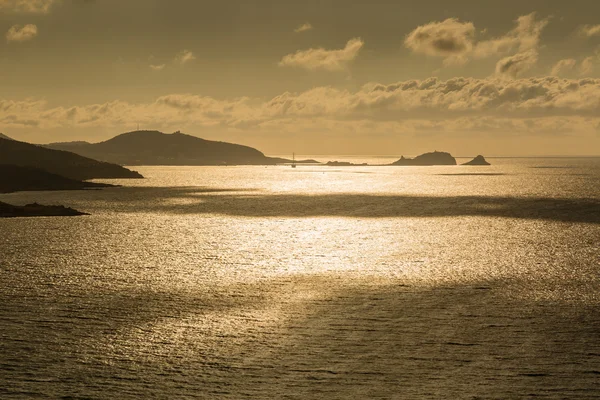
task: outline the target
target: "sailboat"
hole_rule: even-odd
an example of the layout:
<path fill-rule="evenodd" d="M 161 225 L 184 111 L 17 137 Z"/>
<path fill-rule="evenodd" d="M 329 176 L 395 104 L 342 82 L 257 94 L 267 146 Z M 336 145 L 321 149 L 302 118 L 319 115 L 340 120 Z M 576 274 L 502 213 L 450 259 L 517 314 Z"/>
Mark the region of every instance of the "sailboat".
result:
<path fill-rule="evenodd" d="M 293 158 L 291 166 L 292 168 L 296 168 L 295 157 L 295 153 L 293 153 Z"/>

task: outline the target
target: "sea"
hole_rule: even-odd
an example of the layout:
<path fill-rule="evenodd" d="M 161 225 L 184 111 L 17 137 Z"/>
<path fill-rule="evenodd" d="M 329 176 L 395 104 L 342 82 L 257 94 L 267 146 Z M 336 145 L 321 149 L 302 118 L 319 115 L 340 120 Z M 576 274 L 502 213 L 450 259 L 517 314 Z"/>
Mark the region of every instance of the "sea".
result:
<path fill-rule="evenodd" d="M 393 167 L 389 166 L 330 167 L 322 165 L 184 167 L 166 166 L 132 166 L 147 178 L 139 180 L 103 180 L 123 186 L 99 190 L 12 193 L 0 195 L 0 201 L 21 205 L 27 203 L 60 204 L 87 212 L 89 216 L 0 219 L 0 399 L 507 399 L 511 398 L 600 399 L 600 158 L 562 158 L 488 158 L 492 166 Z M 336 160 L 385 164 L 395 158 L 308 156 L 323 161 Z"/>

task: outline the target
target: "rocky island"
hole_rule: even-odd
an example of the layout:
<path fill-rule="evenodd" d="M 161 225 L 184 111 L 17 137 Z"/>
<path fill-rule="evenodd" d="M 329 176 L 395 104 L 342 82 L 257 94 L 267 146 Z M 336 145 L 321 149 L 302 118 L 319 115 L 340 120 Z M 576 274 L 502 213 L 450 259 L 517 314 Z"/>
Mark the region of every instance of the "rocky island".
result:
<path fill-rule="evenodd" d="M 340 167 L 347 166 L 368 166 L 368 164 L 367 163 L 363 163 L 359 164 L 350 162 L 330 161 L 325 164 L 325 165 L 330 166 Z"/>
<path fill-rule="evenodd" d="M 406 158 L 403 156 L 398 160 L 391 164 L 383 164 L 381 165 L 396 166 L 444 166 L 457 165 L 457 161 L 450 153 L 435 151 L 422 154 L 414 158 Z M 366 163 L 358 164 L 350 162 L 340 161 L 329 161 L 324 165 L 331 166 L 367 166 L 370 165 Z M 479 155 L 472 160 L 461 165 L 490 165 L 483 156 Z"/>
<path fill-rule="evenodd" d="M 486 161 L 484 157 L 482 155 L 478 155 L 472 160 L 468 162 L 467 162 L 460 165 L 471 166 L 487 166 L 491 165 L 490 163 Z"/>
<path fill-rule="evenodd" d="M 448 165 L 455 165 L 457 164 L 456 160 L 453 156 L 446 152 L 441 152 L 435 151 L 433 152 L 425 153 L 414 158 L 410 159 L 406 158 L 403 156 L 397 161 L 391 164 L 395 166 L 425 166 Z"/>

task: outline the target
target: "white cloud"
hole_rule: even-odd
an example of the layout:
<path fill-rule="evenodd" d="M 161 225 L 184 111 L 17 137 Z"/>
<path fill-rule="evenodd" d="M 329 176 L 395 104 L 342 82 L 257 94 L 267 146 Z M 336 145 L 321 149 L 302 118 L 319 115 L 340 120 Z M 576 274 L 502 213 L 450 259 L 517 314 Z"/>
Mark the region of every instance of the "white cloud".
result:
<path fill-rule="evenodd" d="M 404 42 L 405 46 L 415 52 L 435 56 L 444 57 L 446 63 L 463 63 L 467 61 L 467 55 L 472 51 L 475 32 L 474 24 L 470 22 L 461 22 L 457 19 L 451 18 L 440 22 L 434 22 L 418 27 L 407 35 Z"/>
<path fill-rule="evenodd" d="M 528 51 L 515 54 L 504 58 L 497 62 L 496 67 L 496 74 L 511 77 L 516 77 L 520 76 L 525 72 L 531 69 L 538 62 L 538 52 L 535 50 L 528 50 Z"/>
<path fill-rule="evenodd" d="M 320 48 L 304 50 L 300 50 L 295 53 L 284 56 L 279 63 L 280 66 L 287 66 L 304 68 L 310 70 L 316 70 L 321 69 L 331 71 L 340 71 L 345 69 L 349 63 L 355 59 L 364 44 L 363 40 L 359 38 L 355 38 L 348 41 L 346 45 L 343 49 L 335 50 L 328 50 Z"/>
<path fill-rule="evenodd" d="M 476 46 L 474 52 L 475 57 L 482 58 L 500 54 L 505 54 L 515 50 L 522 53 L 538 49 L 541 35 L 543 30 L 549 23 L 549 19 L 536 20 L 536 13 L 532 13 L 527 15 L 521 16 L 516 20 L 516 27 L 503 36 L 493 39 L 480 41 Z"/>
<path fill-rule="evenodd" d="M 297 27 L 294 31 L 294 32 L 299 33 L 311 30 L 313 29 L 313 26 L 309 23 L 307 22 Z"/>
<path fill-rule="evenodd" d="M 598 25 L 586 25 L 580 28 L 580 31 L 579 31 L 582 36 L 589 37 L 596 36 L 600 36 L 600 24 Z"/>
<path fill-rule="evenodd" d="M 550 21 L 546 19 L 537 20 L 535 13 L 521 16 L 516 20 L 516 27 L 500 37 L 486 40 L 477 40 L 475 25 L 470 22 L 462 22 L 454 18 L 447 19 L 441 22 L 433 22 L 418 27 L 407 36 L 404 42 L 405 46 L 415 52 L 444 58 L 444 65 L 463 64 L 474 58 L 482 58 L 504 56 L 497 64 L 497 73 L 517 76 L 533 66 L 537 62 L 539 44 L 542 31 Z"/>
<path fill-rule="evenodd" d="M 154 71 L 159 71 L 163 70 L 166 66 L 166 64 L 162 64 L 154 65 L 156 64 L 151 64 L 149 67 Z"/>
<path fill-rule="evenodd" d="M 551 74 L 554 76 L 559 76 L 563 74 L 564 73 L 568 73 L 573 71 L 576 65 L 577 61 L 574 59 L 563 59 L 559 61 L 552 67 Z"/>
<path fill-rule="evenodd" d="M 175 62 L 183 65 L 191 61 L 196 59 L 196 58 L 192 52 L 188 50 L 184 50 L 178 54 L 175 58 Z"/>
<path fill-rule="evenodd" d="M 586 57 L 581 63 L 580 68 L 580 74 L 583 76 L 587 76 L 593 73 L 596 68 L 597 65 L 600 64 L 600 51 L 597 51 L 595 55 L 593 56 Z"/>
<path fill-rule="evenodd" d="M 7 42 L 22 42 L 30 40 L 37 36 L 38 32 L 37 26 L 33 24 L 28 24 L 24 26 L 15 25 L 10 28 L 6 34 L 6 38 Z"/>
<path fill-rule="evenodd" d="M 54 4 L 58 3 L 58 0 L 0 0 L 0 11 L 4 10 L 13 12 L 22 13 L 48 13 Z"/>
<path fill-rule="evenodd" d="M 122 129 L 132 121 L 138 121 L 145 126 L 155 126 L 167 129 L 190 125 L 247 131 L 259 131 L 274 126 L 287 127 L 281 131 L 293 130 L 295 125 L 310 125 L 318 131 L 318 126 L 352 125 L 353 121 L 366 121 L 384 131 L 381 127 L 396 124 L 406 130 L 424 130 L 441 125 L 454 126 L 459 130 L 484 131 L 494 126 L 499 130 L 512 126 L 533 131 L 536 127 L 527 127 L 523 120 L 536 121 L 539 127 L 558 126 L 575 128 L 573 120 L 583 127 L 592 122 L 600 123 L 600 79 L 562 79 L 555 77 L 506 80 L 498 78 L 477 79 L 473 78 L 456 78 L 444 81 L 433 78 L 421 81 L 405 81 L 387 85 L 375 83 L 369 84 L 356 91 L 341 90 L 328 87 L 320 87 L 299 93 L 286 92 L 266 101 L 244 97 L 226 100 L 190 94 L 175 94 L 162 96 L 150 103 L 134 103 L 119 101 L 71 107 L 47 107 L 46 102 L 30 100 L 18 101 L 0 100 L 0 129 L 8 132 L 9 128 L 35 126 L 41 129 L 95 127 Z"/>

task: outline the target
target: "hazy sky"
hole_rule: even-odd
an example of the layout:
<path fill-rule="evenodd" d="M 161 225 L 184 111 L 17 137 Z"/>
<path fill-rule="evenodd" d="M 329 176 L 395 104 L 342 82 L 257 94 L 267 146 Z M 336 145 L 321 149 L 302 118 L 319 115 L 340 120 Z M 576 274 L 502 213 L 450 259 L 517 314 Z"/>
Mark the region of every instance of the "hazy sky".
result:
<path fill-rule="evenodd" d="M 206 138 L 248 144 L 270 154 L 416 154 L 431 150 L 447 150 L 456 155 L 600 155 L 600 0 L 506 0 L 498 2 L 480 0 L 358 1 L 225 0 L 219 1 L 165 0 L 0 0 L 0 28 L 4 36 L 0 43 L 0 132 L 21 140 L 41 143 L 76 140 L 100 141 L 137 127 L 171 132 L 176 130 Z"/>

